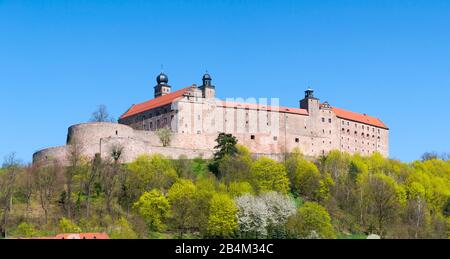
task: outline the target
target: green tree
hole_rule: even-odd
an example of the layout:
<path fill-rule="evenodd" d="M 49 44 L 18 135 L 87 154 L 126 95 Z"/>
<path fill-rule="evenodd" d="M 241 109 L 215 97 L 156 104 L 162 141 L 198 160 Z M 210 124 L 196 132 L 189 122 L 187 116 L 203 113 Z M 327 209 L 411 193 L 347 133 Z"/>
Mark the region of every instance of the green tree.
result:
<path fill-rule="evenodd" d="M 159 154 L 156 154 L 151 156 L 145 155 L 140 156 L 126 167 L 129 171 L 127 182 L 127 186 L 129 190 L 133 190 L 135 193 L 134 198 L 136 199 L 144 192 L 155 188 L 158 189 L 167 189 L 175 182 L 178 177 L 171 161 Z"/>
<path fill-rule="evenodd" d="M 165 147 L 169 146 L 172 139 L 172 132 L 169 128 L 165 127 L 163 128 L 161 128 L 156 131 L 156 134 L 159 138 L 163 146 Z"/>
<path fill-rule="evenodd" d="M 26 238 L 35 237 L 39 236 L 39 232 L 33 224 L 27 222 L 23 222 L 19 224 L 17 228 L 13 233 L 13 235 L 17 237 L 21 237 Z"/>
<path fill-rule="evenodd" d="M 245 194 L 254 194 L 254 190 L 251 184 L 247 182 L 231 182 L 228 186 L 228 192 L 232 197 L 236 197 L 241 196 Z"/>
<path fill-rule="evenodd" d="M 154 189 L 149 192 L 145 192 L 134 205 L 137 210 L 139 215 L 143 218 L 147 225 L 150 231 L 160 231 L 165 229 L 165 225 L 164 223 L 168 212 L 170 208 L 169 201 L 160 191 Z"/>
<path fill-rule="evenodd" d="M 288 220 L 287 227 L 288 231 L 292 237 L 301 238 L 307 238 L 312 235 L 317 234 L 320 238 L 333 239 L 336 237 L 335 232 L 331 223 L 331 218 L 325 208 L 318 204 L 314 202 L 305 202 L 298 210 L 298 212 Z"/>
<path fill-rule="evenodd" d="M 287 172 L 290 180 L 291 188 L 292 192 L 296 195 L 301 197 L 307 200 L 316 200 L 317 193 L 319 190 L 321 182 L 321 175 L 316 165 L 313 163 L 306 160 L 298 153 L 292 153 L 288 158 L 285 163 L 286 163 Z"/>
<path fill-rule="evenodd" d="M 251 171 L 255 178 L 256 182 L 256 188 L 259 192 L 263 192 L 276 191 L 284 194 L 288 193 L 289 187 L 289 180 L 287 176 L 286 170 L 284 165 L 266 157 L 261 157 L 252 164 Z"/>
<path fill-rule="evenodd" d="M 60 219 L 59 224 L 60 233 L 81 233 L 82 231 L 82 229 L 72 221 L 71 220 L 64 217 Z"/>
<path fill-rule="evenodd" d="M 238 226 L 236 214 L 237 212 L 237 208 L 234 202 L 228 195 L 224 194 L 214 194 L 211 200 L 210 210 L 208 224 L 208 235 L 212 237 L 227 238 L 231 237 L 234 233 Z"/>
<path fill-rule="evenodd" d="M 214 158 L 212 162 L 208 166 L 211 172 L 213 172 L 216 176 L 220 177 L 219 172 L 219 164 L 222 159 L 226 156 L 234 156 L 237 154 L 238 150 L 236 146 L 238 141 L 237 138 L 232 135 L 232 134 L 221 133 L 217 136 L 219 137 L 216 139 L 217 144 L 214 149 L 218 150 L 214 153 Z"/>
<path fill-rule="evenodd" d="M 194 207 L 195 201 L 196 187 L 192 181 L 188 180 L 180 179 L 168 190 L 168 199 L 171 206 L 171 217 L 173 226 L 179 233 L 179 237 L 183 239 L 183 234 L 194 226 L 195 218 L 194 219 L 195 214 Z"/>
<path fill-rule="evenodd" d="M 381 173 L 374 174 L 367 174 L 361 175 L 359 180 L 362 196 L 362 214 L 366 216 L 366 223 L 370 232 L 376 231 L 379 235 L 384 236 L 386 233 L 386 227 L 394 223 L 398 218 L 400 207 L 404 199 L 404 190 L 397 184 L 393 178 Z"/>
<path fill-rule="evenodd" d="M 135 239 L 138 237 L 136 233 L 133 229 L 130 223 L 123 217 L 122 217 L 116 222 L 118 223 L 114 224 L 110 233 L 110 238 L 113 239 Z"/>
<path fill-rule="evenodd" d="M 218 167 L 219 177 L 227 183 L 234 181 L 245 181 L 252 182 L 251 167 L 253 161 L 250 152 L 246 147 L 237 144 L 237 153 L 234 155 L 226 155 L 222 157 L 218 163 Z"/>

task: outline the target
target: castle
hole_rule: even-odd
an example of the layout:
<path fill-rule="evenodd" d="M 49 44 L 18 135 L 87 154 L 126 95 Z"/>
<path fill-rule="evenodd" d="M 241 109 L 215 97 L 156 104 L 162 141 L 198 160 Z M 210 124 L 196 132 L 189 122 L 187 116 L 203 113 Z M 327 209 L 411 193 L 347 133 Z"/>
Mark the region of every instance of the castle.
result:
<path fill-rule="evenodd" d="M 220 132 L 230 133 L 237 137 L 239 143 L 248 147 L 255 156 L 267 156 L 279 160 L 286 154 L 297 148 L 306 156 L 318 156 L 326 154 L 334 149 L 352 154 L 358 153 L 365 156 L 378 152 L 387 158 L 389 154 L 389 128 L 379 119 L 371 116 L 333 107 L 327 102 L 322 103 L 315 97 L 313 89 L 306 89 L 304 98 L 300 100 L 298 108 L 280 107 L 277 99 L 271 99 L 270 106 L 267 99 L 232 100 L 220 100 L 216 98 L 216 89 L 208 72 L 203 77 L 201 86 L 193 85 L 173 92 L 166 74 L 160 73 L 156 79 L 157 83 L 154 89 L 154 99 L 138 104 L 132 105 L 120 118 L 117 123 L 85 123 L 72 126 L 68 129 L 67 143 L 78 143 L 85 157 L 92 157 L 99 153 L 102 157 L 109 156 L 113 147 L 121 146 L 123 150 L 121 159 L 123 163 L 133 161 L 138 155 L 158 153 L 175 159 L 181 156 L 192 158 L 198 157 L 209 158 L 213 156 L 215 141 Z M 68 145 L 38 151 L 33 156 L 33 162 L 48 162 L 56 159 L 65 164 L 68 150 Z M 172 133 L 170 145 L 164 147 L 156 132 L 160 128 L 168 128 Z"/>

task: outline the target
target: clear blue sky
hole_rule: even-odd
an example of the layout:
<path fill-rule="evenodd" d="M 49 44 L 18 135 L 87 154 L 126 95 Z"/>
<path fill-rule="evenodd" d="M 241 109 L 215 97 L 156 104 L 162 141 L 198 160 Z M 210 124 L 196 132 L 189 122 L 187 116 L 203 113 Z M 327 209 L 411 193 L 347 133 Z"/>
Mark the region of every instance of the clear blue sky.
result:
<path fill-rule="evenodd" d="M 391 0 L 363 1 L 338 0 L 246 1 L 105 1 L 40 1 L 0 0 L 0 84 L 1 94 L 0 159 L 13 150 L 26 162 L 30 161 L 33 152 L 42 148 L 64 144 L 68 126 L 87 121 L 98 104 L 105 104 L 117 119 L 131 104 L 152 98 L 155 79 L 162 63 L 174 89 L 201 82 L 201 77 L 206 68 L 210 71 L 220 97 L 279 97 L 282 105 L 297 107 L 306 86 L 314 87 L 317 96 L 335 106 L 380 117 L 391 129 L 391 156 L 405 161 L 417 160 L 424 151 L 450 152 L 450 0 L 398 1 Z"/>

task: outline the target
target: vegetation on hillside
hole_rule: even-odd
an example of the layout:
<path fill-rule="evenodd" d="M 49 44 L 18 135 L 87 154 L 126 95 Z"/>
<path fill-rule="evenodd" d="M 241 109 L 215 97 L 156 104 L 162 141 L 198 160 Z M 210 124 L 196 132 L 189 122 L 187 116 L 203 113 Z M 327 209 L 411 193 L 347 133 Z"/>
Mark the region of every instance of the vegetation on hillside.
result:
<path fill-rule="evenodd" d="M 334 151 L 313 161 L 306 159 L 298 149 L 287 156 L 282 163 L 264 157 L 254 160 L 246 148 L 238 145 L 234 136 L 222 134 L 218 139 L 217 153 L 213 160 L 179 158 L 174 160 L 158 155 L 142 155 L 130 164 L 120 164 L 121 149 L 116 147 L 108 158 L 96 156 L 92 161 L 82 157 L 77 146 L 73 144 L 68 156 L 69 166 L 64 167 L 55 162 L 45 166 L 33 165 L 23 166 L 12 156 L 8 157 L 0 170 L 0 231 L 2 237 L 30 237 L 54 235 L 58 233 L 106 232 L 113 238 L 363 238 L 370 234 L 377 234 L 384 238 L 450 238 L 450 160 L 428 154 L 420 161 L 408 163 L 383 158 L 380 154 L 364 157 Z"/>

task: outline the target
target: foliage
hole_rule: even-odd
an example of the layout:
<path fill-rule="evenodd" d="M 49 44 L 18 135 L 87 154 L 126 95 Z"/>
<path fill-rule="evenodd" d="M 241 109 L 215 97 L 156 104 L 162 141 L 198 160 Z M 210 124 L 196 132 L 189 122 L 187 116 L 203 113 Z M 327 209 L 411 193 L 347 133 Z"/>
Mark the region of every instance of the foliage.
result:
<path fill-rule="evenodd" d="M 250 152 L 246 147 L 240 145 L 236 145 L 237 153 L 234 155 L 226 155 L 219 160 L 218 165 L 218 175 L 224 182 L 228 183 L 234 181 L 248 181 L 248 182 L 252 181 L 251 166 L 253 161 L 251 157 Z"/>
<path fill-rule="evenodd" d="M 238 141 L 237 142 L 237 138 L 232 135 L 233 134 L 220 133 L 216 139 L 217 145 L 213 148 L 217 150 L 214 154 L 214 156 L 213 160 L 209 165 L 209 170 L 217 176 L 220 177 L 219 173 L 219 169 L 220 161 L 226 156 L 234 156 L 237 154 L 238 150 L 236 146 Z"/>
<path fill-rule="evenodd" d="M 298 153 L 292 153 L 286 161 L 286 165 L 287 171 L 290 181 L 291 186 L 291 190 L 295 195 L 300 196 L 307 200 L 316 200 L 319 195 L 320 190 L 321 186 L 321 175 L 317 167 L 314 163 L 310 162 L 305 159 Z"/>
<path fill-rule="evenodd" d="M 123 217 L 121 217 L 114 226 L 113 226 L 109 236 L 110 236 L 111 239 L 135 239 L 138 237 L 134 230 L 132 228 L 131 224 Z"/>
<path fill-rule="evenodd" d="M 256 191 L 261 192 L 265 192 L 276 191 L 287 195 L 289 188 L 289 180 L 287 176 L 286 170 L 284 165 L 266 157 L 261 157 L 252 164 L 251 171 L 255 178 Z"/>
<path fill-rule="evenodd" d="M 59 220 L 59 225 L 60 233 L 81 233 L 82 231 L 82 229 L 72 221 L 64 217 Z"/>
<path fill-rule="evenodd" d="M 254 160 L 248 149 L 237 144 L 231 135 L 221 134 L 216 160 L 190 159 L 183 157 L 173 160 L 160 155 L 142 156 L 128 164 L 120 164 L 121 152 L 110 152 L 109 157 L 97 155 L 91 160 L 81 157 L 81 146 L 72 142 L 67 158 L 70 166 L 64 166 L 50 159 L 47 164 L 22 165 L 13 155 L 8 156 L 0 171 L 0 237 L 19 236 L 50 236 L 60 232 L 108 232 L 112 238 L 332 238 L 366 237 L 371 234 L 376 234 L 382 238 L 450 238 L 450 161 L 442 156 L 427 155 L 424 159 L 408 163 L 385 158 L 377 153 L 370 156 L 351 155 L 334 151 L 315 159 L 303 157 L 297 149 L 281 163 L 265 157 Z M 217 171 L 208 170 L 211 164 L 215 164 Z"/>
<path fill-rule="evenodd" d="M 169 128 L 165 127 L 164 128 L 160 128 L 156 131 L 156 135 L 158 136 L 160 140 L 162 145 L 165 147 L 169 146 L 172 139 L 172 132 Z"/>
<path fill-rule="evenodd" d="M 151 156 L 145 155 L 140 156 L 133 162 L 127 165 L 127 169 L 129 170 L 129 173 L 127 181 L 128 188 L 137 192 L 136 198 L 140 196 L 144 192 L 155 188 L 158 189 L 167 189 L 175 182 L 178 177 L 172 162 L 161 155 L 156 154 Z"/>
<path fill-rule="evenodd" d="M 254 190 L 251 184 L 247 182 L 231 182 L 228 186 L 228 190 L 229 194 L 233 197 L 236 197 L 241 196 L 245 194 L 254 194 Z"/>
<path fill-rule="evenodd" d="M 291 236 L 298 238 L 306 238 L 311 237 L 311 234 L 317 234 L 319 238 L 334 239 L 336 235 L 332 225 L 330 216 L 324 207 L 314 202 L 305 202 L 298 210 L 297 214 L 291 217 L 287 225 Z"/>
<path fill-rule="evenodd" d="M 149 192 L 145 192 L 133 206 L 138 210 L 138 214 L 142 217 L 147 224 L 150 231 L 160 231 L 165 229 L 164 222 L 170 207 L 169 202 L 165 196 L 159 191 L 155 189 Z"/>
<path fill-rule="evenodd" d="M 181 238 L 186 231 L 194 226 L 195 218 L 194 219 L 195 213 L 195 201 L 196 187 L 192 181 L 188 180 L 180 179 L 168 190 L 168 199 L 171 206 L 171 217 L 172 223 L 174 228 L 178 230 Z"/>
<path fill-rule="evenodd" d="M 211 200 L 210 210 L 208 224 L 208 235 L 212 237 L 228 238 L 232 236 L 238 225 L 236 217 L 237 210 L 236 206 L 234 202 L 228 195 L 224 194 L 214 194 Z"/>
<path fill-rule="evenodd" d="M 25 222 L 23 222 L 18 225 L 16 230 L 13 232 L 13 236 L 17 237 L 28 238 L 35 237 L 39 236 L 40 233 L 39 232 L 33 224 Z"/>

